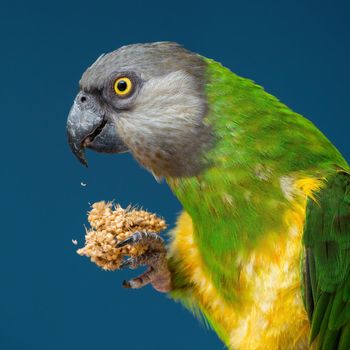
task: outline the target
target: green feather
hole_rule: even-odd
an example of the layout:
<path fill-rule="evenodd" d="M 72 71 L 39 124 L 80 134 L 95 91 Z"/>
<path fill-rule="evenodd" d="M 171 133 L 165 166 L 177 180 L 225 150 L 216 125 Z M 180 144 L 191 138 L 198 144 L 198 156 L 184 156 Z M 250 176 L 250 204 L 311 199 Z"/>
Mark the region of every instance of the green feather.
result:
<path fill-rule="evenodd" d="M 331 295 L 327 297 L 329 302 L 324 306 L 326 306 L 324 311 L 325 311 L 321 317 L 321 323 L 318 335 L 317 343 L 318 347 L 318 349 L 322 349 L 323 350 L 324 339 L 327 337 L 328 329 L 328 322 L 331 308 L 331 304 L 333 296 Z M 328 350 L 330 349 L 326 349 L 324 350 Z"/>
<path fill-rule="evenodd" d="M 340 338 L 338 350 L 349 350 L 350 348 L 350 323 L 348 322 L 345 327 L 343 327 Z"/>
<path fill-rule="evenodd" d="M 317 194 L 317 202 L 308 200 L 304 233 L 304 241 L 307 257 L 305 261 L 308 265 L 305 270 L 310 272 L 312 278 L 303 278 L 304 283 L 310 283 L 310 286 L 304 286 L 304 290 L 310 287 L 314 292 L 312 301 L 305 299 L 306 309 L 310 303 L 316 303 L 316 307 L 310 318 L 311 324 L 310 342 L 312 343 L 317 337 L 317 346 L 321 349 L 338 349 L 348 344 L 348 332 L 350 321 L 350 290 L 349 286 L 350 268 L 350 208 L 349 203 L 350 175 L 345 169 L 338 169 L 334 174 L 328 177 L 325 186 Z"/>
<path fill-rule="evenodd" d="M 320 332 L 322 322 L 328 306 L 331 295 L 328 293 L 322 293 L 316 305 L 313 315 L 314 321 L 312 322 L 310 334 L 310 344 L 314 341 L 316 337 Z"/>

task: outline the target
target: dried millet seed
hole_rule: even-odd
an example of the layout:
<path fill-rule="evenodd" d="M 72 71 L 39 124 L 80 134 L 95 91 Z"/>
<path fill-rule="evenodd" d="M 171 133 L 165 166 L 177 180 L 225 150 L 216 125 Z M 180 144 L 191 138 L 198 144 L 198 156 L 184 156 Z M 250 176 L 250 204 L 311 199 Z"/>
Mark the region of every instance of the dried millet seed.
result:
<path fill-rule="evenodd" d="M 129 237 L 134 233 L 138 231 L 154 232 L 159 233 L 167 227 L 165 221 L 154 214 L 143 210 L 138 210 L 129 206 L 124 209 L 119 205 L 115 205 L 101 201 L 93 204 L 91 210 L 88 214 L 88 218 L 91 228 L 86 230 L 85 242 L 85 246 L 76 252 L 80 255 L 84 255 L 90 258 L 91 261 L 106 270 L 113 270 L 118 269 L 122 260 L 125 255 L 132 256 L 137 256 L 143 253 L 147 248 L 141 245 L 133 247 L 127 245 L 121 248 L 115 248 L 116 242 L 121 241 Z"/>

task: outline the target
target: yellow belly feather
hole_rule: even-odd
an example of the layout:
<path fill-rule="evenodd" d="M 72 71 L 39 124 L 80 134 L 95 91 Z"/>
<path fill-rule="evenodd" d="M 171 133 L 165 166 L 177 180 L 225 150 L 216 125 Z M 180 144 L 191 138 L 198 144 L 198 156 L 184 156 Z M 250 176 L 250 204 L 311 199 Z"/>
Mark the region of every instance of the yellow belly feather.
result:
<path fill-rule="evenodd" d="M 194 285 L 193 291 L 194 297 L 202 308 L 220 328 L 229 347 L 236 350 L 308 349 L 309 324 L 306 312 L 303 305 L 300 288 L 300 257 L 302 246 L 301 242 L 305 213 L 307 195 L 312 198 L 312 191 L 319 189 L 321 185 L 321 181 L 313 179 L 302 179 L 294 183 L 297 194 L 290 207 L 284 214 L 285 229 L 288 234 L 267 233 L 263 244 L 251 252 L 248 258 L 239 261 L 242 267 L 239 284 L 240 299 L 237 305 L 229 304 L 223 300 L 211 282 L 210 278 L 204 271 L 200 254 L 194 241 L 192 229 L 192 221 L 189 215 L 185 212 L 181 214 L 173 233 L 174 237 L 171 248 L 170 253 L 181 257 L 187 277 Z"/>

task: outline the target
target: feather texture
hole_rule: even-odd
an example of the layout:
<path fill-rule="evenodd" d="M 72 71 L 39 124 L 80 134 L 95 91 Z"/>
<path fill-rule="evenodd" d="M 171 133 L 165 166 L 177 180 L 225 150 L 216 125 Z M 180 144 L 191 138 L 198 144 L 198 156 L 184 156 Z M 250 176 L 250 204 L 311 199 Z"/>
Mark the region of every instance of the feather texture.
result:
<path fill-rule="evenodd" d="M 324 181 L 335 172 L 335 164 L 346 167 L 347 163 L 336 149 L 312 123 L 291 110 L 251 81 L 237 76 L 216 62 L 206 59 L 208 66 L 206 91 L 209 109 L 205 122 L 213 128 L 216 140 L 214 147 L 203 155 L 209 167 L 198 176 L 183 178 L 167 178 L 168 183 L 181 202 L 186 212 L 179 220 L 170 255 L 170 264 L 174 278 L 173 296 L 183 301 L 194 310 L 199 309 L 226 344 L 233 349 L 255 350 L 260 349 L 306 349 L 309 331 L 308 315 L 332 315 L 326 293 L 321 304 L 312 304 L 314 290 L 310 288 L 301 289 L 300 262 L 303 254 L 302 241 L 307 199 L 318 199 L 315 193 L 321 191 Z M 312 325 L 314 333 L 326 335 L 322 341 L 328 347 L 333 346 L 334 338 L 330 333 L 318 331 L 326 328 L 325 318 L 318 317 Z M 308 285 L 317 284 L 313 274 L 317 266 L 308 254 L 308 273 L 304 278 Z M 335 248 L 330 244 L 313 250 L 323 262 Z M 348 344 L 347 333 L 338 342 Z M 344 278 L 344 272 L 338 271 L 338 278 Z M 328 276 L 324 274 L 323 279 L 327 280 Z"/>

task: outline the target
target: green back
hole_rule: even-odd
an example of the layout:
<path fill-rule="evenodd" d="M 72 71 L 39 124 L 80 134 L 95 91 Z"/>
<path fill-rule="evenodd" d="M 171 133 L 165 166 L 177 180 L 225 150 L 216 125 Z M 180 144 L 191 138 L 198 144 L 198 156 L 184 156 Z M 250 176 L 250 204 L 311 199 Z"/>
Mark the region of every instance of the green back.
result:
<path fill-rule="evenodd" d="M 239 77 L 226 68 L 213 60 L 205 59 L 208 65 L 206 91 L 209 109 L 205 122 L 212 126 L 216 139 L 215 146 L 203 156 L 209 166 L 200 176 L 180 179 L 167 179 L 172 189 L 193 220 L 196 241 L 208 273 L 216 287 L 227 301 L 234 302 L 239 300 L 235 290 L 239 275 L 239 267 L 237 263 L 237 255 L 244 256 L 254 247 L 262 241 L 266 232 L 282 232 L 283 222 L 282 217 L 285 210 L 291 205 L 281 189 L 281 178 L 288 176 L 298 177 L 311 176 L 318 177 L 330 172 L 334 164 L 345 165 L 345 161 L 336 149 L 312 123 L 291 110 L 250 80 Z"/>

